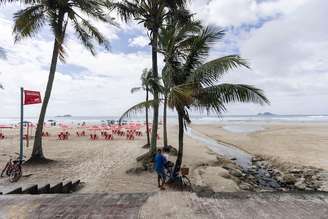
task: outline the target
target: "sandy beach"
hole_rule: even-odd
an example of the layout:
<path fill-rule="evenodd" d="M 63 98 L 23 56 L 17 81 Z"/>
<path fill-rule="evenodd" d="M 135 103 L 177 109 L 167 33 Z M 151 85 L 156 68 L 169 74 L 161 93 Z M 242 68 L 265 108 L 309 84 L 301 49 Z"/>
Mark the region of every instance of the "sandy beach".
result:
<path fill-rule="evenodd" d="M 281 162 L 288 162 L 299 165 L 312 166 L 328 170 L 328 161 L 327 157 L 328 151 L 328 123 L 306 123 L 302 122 L 296 123 L 246 123 L 235 123 L 230 124 L 192 125 L 192 128 L 220 142 L 231 144 L 253 155 L 262 155 L 273 158 Z"/>
<path fill-rule="evenodd" d="M 32 174 L 27 177 L 23 177 L 16 183 L 10 183 L 6 177 L 0 179 L 0 191 L 8 191 L 13 188 L 35 184 L 43 185 L 48 183 L 52 184 L 62 181 L 81 180 L 83 186 L 79 193 L 92 193 L 111 192 L 115 193 L 130 192 L 147 192 L 158 191 L 156 174 L 151 172 L 144 172 L 137 174 L 125 173 L 129 169 L 139 166 L 135 158 L 148 151 L 142 148 L 146 141 L 145 135 L 138 137 L 132 141 L 122 137 L 114 136 L 114 141 L 106 141 L 101 139 L 93 141 L 86 137 L 78 137 L 74 135 L 75 130 L 71 130 L 71 135 L 68 140 L 62 141 L 58 140 L 56 134 L 61 130 L 58 128 L 47 128 L 51 136 L 44 138 L 44 150 L 46 157 L 55 161 L 42 165 L 23 165 L 24 175 Z M 328 151 L 328 138 L 326 134 L 328 130 L 328 124 L 296 124 L 279 124 L 261 125 L 261 130 L 248 133 L 235 133 L 225 130 L 222 124 L 212 125 L 192 125 L 192 128 L 215 139 L 232 144 L 252 154 L 263 155 L 274 158 L 280 162 L 290 162 L 300 165 L 308 165 L 328 169 L 327 155 Z M 217 164 L 217 155 L 205 145 L 185 135 L 185 143 L 183 164 L 191 169 L 190 177 L 194 186 L 210 187 L 214 192 L 232 192 L 240 190 L 236 182 L 229 177 L 229 172 Z M 18 128 L 5 132 L 7 138 L 0 141 L 0 166 L 4 166 L 10 155 L 17 156 L 14 152 L 18 152 Z M 177 147 L 177 126 L 172 123 L 169 127 L 169 144 Z M 32 147 L 24 148 L 26 157 L 30 155 Z M 169 159 L 174 162 L 176 157 L 171 155 Z M 159 145 L 162 145 L 162 136 L 160 135 Z M 163 130 L 161 126 L 159 133 Z"/>
<path fill-rule="evenodd" d="M 85 193 L 116 192 L 147 192 L 158 191 L 157 182 L 157 174 L 149 172 L 143 172 L 140 174 L 127 174 L 126 171 L 137 166 L 136 157 L 148 151 L 142 148 L 146 141 L 145 135 L 138 137 L 133 141 L 128 140 L 124 137 L 115 136 L 113 141 L 98 140 L 93 141 L 87 137 L 78 137 L 74 135 L 75 131 L 71 130 L 71 135 L 68 140 L 62 141 L 58 140 L 56 134 L 61 130 L 58 128 L 49 128 L 46 130 L 50 133 L 50 137 L 44 137 L 44 152 L 47 158 L 55 161 L 48 164 L 38 165 L 23 165 L 24 175 L 32 174 L 27 177 L 23 177 L 16 183 L 10 183 L 7 177 L 0 178 L 0 191 L 7 191 L 13 188 L 35 184 L 43 185 L 48 183 L 53 184 L 61 181 L 82 180 L 84 187 L 78 192 Z M 215 167 L 209 168 L 200 178 L 199 171 L 204 168 L 204 164 L 212 163 L 216 161 L 216 155 L 205 146 L 186 136 L 185 145 L 184 165 L 191 167 L 191 178 L 194 184 L 203 185 L 205 180 L 207 184 L 211 184 L 216 191 L 237 191 L 238 187 L 233 181 L 222 177 L 228 172 L 220 167 Z M 18 128 L 5 132 L 7 138 L 0 141 L 0 162 L 1 168 L 8 160 L 10 155 L 16 157 L 18 156 L 14 153 L 18 151 Z M 177 145 L 177 128 L 174 124 L 169 127 L 169 143 L 173 145 Z M 25 153 L 27 157 L 31 154 L 32 145 L 28 148 L 24 147 Z M 176 156 L 170 156 L 169 159 L 175 162 Z M 159 145 L 162 145 L 162 136 L 159 141 Z M 210 173 L 214 171 L 214 175 Z"/>

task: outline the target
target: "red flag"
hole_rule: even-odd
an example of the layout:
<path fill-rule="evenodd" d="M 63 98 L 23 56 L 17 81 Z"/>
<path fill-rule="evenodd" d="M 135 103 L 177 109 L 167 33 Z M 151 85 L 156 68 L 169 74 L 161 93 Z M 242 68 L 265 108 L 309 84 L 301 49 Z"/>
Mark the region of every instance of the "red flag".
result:
<path fill-rule="evenodd" d="M 41 100 L 41 96 L 40 92 L 36 91 L 32 91 L 24 90 L 24 105 L 37 104 L 41 103 L 42 102 Z"/>

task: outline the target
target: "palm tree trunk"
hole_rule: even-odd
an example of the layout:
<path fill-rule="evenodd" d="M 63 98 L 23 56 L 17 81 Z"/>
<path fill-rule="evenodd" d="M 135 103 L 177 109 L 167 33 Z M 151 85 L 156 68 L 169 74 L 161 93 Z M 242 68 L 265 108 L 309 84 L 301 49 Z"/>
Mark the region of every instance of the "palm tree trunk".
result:
<path fill-rule="evenodd" d="M 62 30 L 61 36 L 55 36 L 53 51 L 50 69 L 48 80 L 44 97 L 38 121 L 33 148 L 31 156 L 32 157 L 28 160 L 31 162 L 37 161 L 41 161 L 46 159 L 43 153 L 42 142 L 42 135 L 44 122 L 47 108 L 50 98 L 54 80 L 56 69 L 58 58 L 60 46 L 62 43 L 63 37 L 65 34 L 66 24 L 64 30 L 63 27 L 64 14 L 60 13 L 59 18 L 58 25 L 58 29 Z"/>
<path fill-rule="evenodd" d="M 149 118 L 148 112 L 149 108 L 147 104 L 146 109 L 146 126 L 147 132 L 146 130 L 147 138 L 147 145 L 150 146 L 150 142 L 149 127 L 149 120 L 148 116 Z M 149 96 L 149 91 L 147 86 L 146 91 L 146 101 L 148 104 Z"/>
<path fill-rule="evenodd" d="M 157 141 L 158 121 L 159 113 L 159 97 L 158 90 L 156 89 L 154 89 L 153 94 L 154 99 L 153 112 L 153 121 L 152 128 L 151 145 L 150 150 L 152 154 L 155 154 L 156 153 Z M 152 49 L 152 64 L 153 76 L 155 80 L 158 80 L 158 72 L 157 55 L 158 33 L 158 29 L 154 29 L 156 30 L 153 30 Z"/>
<path fill-rule="evenodd" d="M 36 161 L 45 159 L 43 152 L 42 145 L 42 138 L 43 126 L 47 108 L 51 93 L 54 79 L 58 57 L 59 51 L 59 45 L 56 39 L 55 40 L 53 51 L 53 53 L 50 70 L 46 89 L 39 118 L 38 121 L 35 137 L 32 154 L 30 160 Z"/>
<path fill-rule="evenodd" d="M 173 176 L 177 176 L 176 175 L 180 170 L 182 162 L 183 154 L 183 144 L 184 130 L 183 113 L 179 111 L 178 112 L 178 123 L 179 127 L 178 132 L 178 144 L 179 144 L 177 157 L 173 173 Z"/>
<path fill-rule="evenodd" d="M 164 106 L 163 115 L 163 134 L 164 148 L 168 146 L 167 131 L 167 97 L 165 94 L 164 100 L 164 104 L 163 108 Z"/>

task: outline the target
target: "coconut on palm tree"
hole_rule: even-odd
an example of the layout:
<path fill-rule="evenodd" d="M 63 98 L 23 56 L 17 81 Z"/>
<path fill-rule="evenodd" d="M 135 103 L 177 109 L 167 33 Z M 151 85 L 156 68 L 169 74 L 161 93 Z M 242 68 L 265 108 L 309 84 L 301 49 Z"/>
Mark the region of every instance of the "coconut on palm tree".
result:
<path fill-rule="evenodd" d="M 173 19 L 186 20 L 190 19 L 190 15 L 188 11 L 184 9 L 185 3 L 186 5 L 186 0 L 124 0 L 117 3 L 111 4 L 111 7 L 115 8 L 123 20 L 127 22 L 131 18 L 135 19 L 137 22 L 142 23 L 147 30 L 150 39 L 150 43 L 152 48 L 152 69 L 154 80 L 159 80 L 157 55 L 158 51 L 158 41 L 159 31 L 163 24 Z M 154 90 L 153 95 L 154 97 L 152 134 L 151 139 L 151 146 L 150 151 L 155 154 L 157 143 L 158 118 L 159 116 L 159 95 L 158 91 Z"/>
<path fill-rule="evenodd" d="M 65 56 L 64 43 L 65 36 L 68 25 L 72 26 L 78 38 L 86 48 L 90 51 L 92 55 L 95 55 L 95 41 L 109 50 L 109 43 L 106 39 L 92 23 L 87 19 L 90 18 L 104 22 L 108 22 L 114 25 L 112 18 L 108 17 L 104 11 L 105 1 L 99 0 L 90 0 L 86 1 L 78 0 L 59 0 L 55 1 L 51 0 L 41 0 L 29 1 L 27 0 L 26 3 L 34 3 L 26 8 L 15 13 L 14 18 L 15 23 L 14 28 L 15 40 L 18 41 L 24 38 L 32 37 L 43 27 L 48 23 L 54 36 L 54 43 L 50 68 L 49 76 L 36 131 L 33 149 L 30 161 L 40 161 L 45 159 L 42 148 L 42 133 L 45 116 L 53 85 L 58 58 L 63 61 Z"/>

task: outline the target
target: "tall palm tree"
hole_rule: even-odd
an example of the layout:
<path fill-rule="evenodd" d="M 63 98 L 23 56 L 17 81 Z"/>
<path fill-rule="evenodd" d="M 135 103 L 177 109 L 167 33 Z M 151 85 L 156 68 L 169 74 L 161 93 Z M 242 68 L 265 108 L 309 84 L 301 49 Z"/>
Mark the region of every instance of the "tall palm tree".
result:
<path fill-rule="evenodd" d="M 174 169 L 175 174 L 179 171 L 182 163 L 183 151 L 183 147 L 184 125 L 191 122 L 188 110 L 192 108 L 199 110 L 213 111 L 220 114 L 226 110 L 226 104 L 233 102 L 251 102 L 261 104 L 270 103 L 261 90 L 249 85 L 224 83 L 220 84 L 218 82 L 226 72 L 241 67 L 249 68 L 247 62 L 238 55 L 231 55 L 218 58 L 209 61 L 205 61 L 209 54 L 210 47 L 224 36 L 224 31 L 220 29 L 212 27 L 206 27 L 198 30 L 193 28 L 191 30 L 178 28 L 177 31 L 181 30 L 183 33 L 173 34 L 171 38 L 165 38 L 170 41 L 164 45 L 169 45 L 171 40 L 175 43 L 180 40 L 180 36 L 189 32 L 189 36 L 186 36 L 183 45 L 178 44 L 176 48 L 176 54 L 175 59 L 169 61 L 168 68 L 174 69 L 174 73 L 171 77 L 171 81 L 172 87 L 168 97 L 168 106 L 178 112 L 179 136 L 179 143 L 178 154 Z M 166 47 L 164 46 L 162 51 L 166 51 Z M 170 46 L 167 51 L 170 51 Z M 178 38 L 174 39 L 176 35 Z"/>
<path fill-rule="evenodd" d="M 37 126 L 32 154 L 30 160 L 33 161 L 40 161 L 45 159 L 42 148 L 42 133 L 45 116 L 51 93 L 56 70 L 57 62 L 58 58 L 64 62 L 65 53 L 64 48 L 64 43 L 65 35 L 68 24 L 71 24 L 78 38 L 85 47 L 90 51 L 92 55 L 96 54 L 94 41 L 108 49 L 109 49 L 109 43 L 105 37 L 100 33 L 98 29 L 89 22 L 86 17 L 89 17 L 93 19 L 114 24 L 112 19 L 105 14 L 104 8 L 105 2 L 101 0 L 59 0 L 55 1 L 51 0 L 38 0 L 34 1 L 27 1 L 27 3 L 33 3 L 33 4 L 24 9 L 19 11 L 14 14 L 15 26 L 14 24 L 15 42 L 27 37 L 32 37 L 46 24 L 48 23 L 54 35 L 54 43 L 51 63 L 48 81 Z"/>
<path fill-rule="evenodd" d="M 146 102 L 150 101 L 149 100 L 149 94 L 151 91 L 152 93 L 151 88 L 153 82 L 152 71 L 147 69 L 144 69 L 142 74 L 141 77 L 141 82 L 142 82 L 140 87 L 135 87 L 131 89 L 131 93 L 133 93 L 140 90 L 144 90 L 146 93 Z M 146 115 L 146 126 L 147 142 L 147 146 L 150 146 L 150 142 L 149 127 L 149 118 L 148 114 L 149 110 L 148 104 L 145 109 Z"/>
<path fill-rule="evenodd" d="M 188 45 L 188 34 L 198 31 L 202 28 L 201 23 L 190 19 L 188 22 L 181 22 L 178 20 L 171 21 L 167 26 L 161 28 L 159 36 L 159 52 L 163 54 L 164 56 L 165 65 L 162 71 L 163 89 L 163 94 L 164 98 L 163 103 L 163 139 L 164 147 L 168 147 L 167 126 L 167 115 L 168 95 L 173 85 L 172 82 L 172 75 L 176 71 L 175 67 L 178 63 L 178 58 L 181 53 L 180 49 L 184 49 L 185 45 Z"/>
<path fill-rule="evenodd" d="M 183 149 L 184 129 L 186 125 L 191 122 L 188 111 L 192 108 L 198 110 L 214 111 L 219 115 L 226 110 L 226 104 L 233 102 L 251 102 L 259 104 L 269 103 L 269 100 L 264 96 L 263 91 L 252 86 L 241 84 L 218 83 L 224 74 L 239 67 L 244 67 L 249 68 L 247 62 L 238 55 L 231 55 L 218 58 L 207 62 L 205 61 L 208 56 L 210 47 L 224 36 L 224 31 L 213 27 L 200 28 L 196 27 L 176 27 L 175 25 L 174 30 L 169 31 L 167 37 L 164 37 L 161 43 L 161 50 L 164 54 L 166 64 L 164 70 L 168 81 L 170 85 L 167 102 L 169 107 L 177 111 L 178 117 L 178 153 L 174 169 L 174 176 L 180 170 L 183 156 Z M 130 109 L 131 113 L 135 109 Z"/>
<path fill-rule="evenodd" d="M 190 17 L 189 13 L 184 8 L 187 0 L 123 0 L 119 2 L 112 4 L 111 7 L 114 7 L 123 20 L 126 22 L 133 17 L 138 23 L 143 23 L 148 32 L 152 49 L 152 69 L 154 80 L 159 80 L 157 55 L 158 51 L 158 42 L 159 30 L 163 25 L 166 22 L 174 18 L 182 20 L 186 20 Z M 159 93 L 155 89 L 153 94 L 154 98 L 153 115 L 153 120 L 151 142 L 151 146 L 150 151 L 155 154 L 157 143 L 158 118 L 159 116 Z"/>

